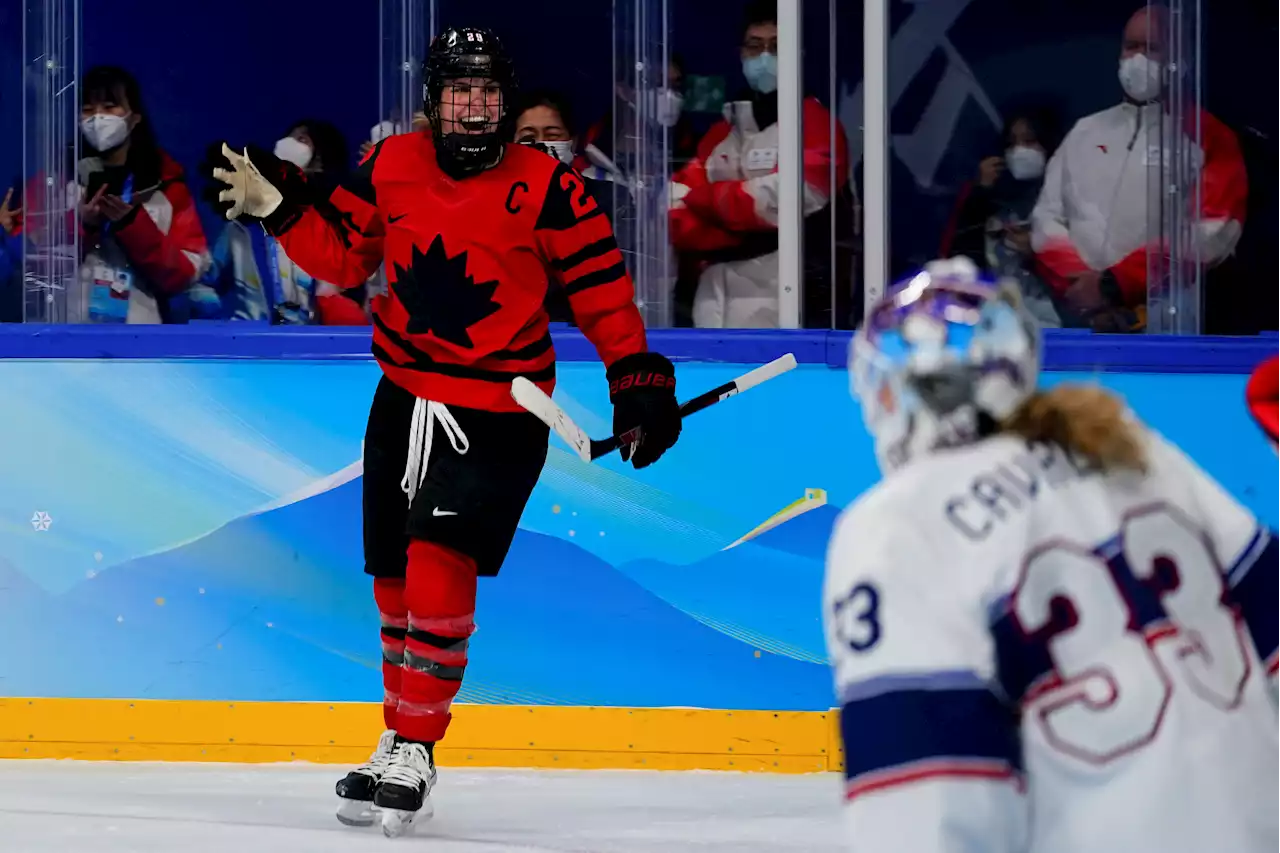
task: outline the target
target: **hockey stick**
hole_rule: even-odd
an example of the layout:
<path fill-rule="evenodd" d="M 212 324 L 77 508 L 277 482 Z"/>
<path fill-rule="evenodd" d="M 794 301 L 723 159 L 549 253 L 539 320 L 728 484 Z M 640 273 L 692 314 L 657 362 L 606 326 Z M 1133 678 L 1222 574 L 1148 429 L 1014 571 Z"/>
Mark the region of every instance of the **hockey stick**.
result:
<path fill-rule="evenodd" d="M 517 377 L 512 383 L 511 394 L 519 405 L 537 417 L 570 446 L 584 462 L 591 462 L 638 438 L 639 427 L 608 438 L 599 440 L 590 438 L 550 397 L 525 377 Z M 797 363 L 793 354 L 789 353 L 687 401 L 680 406 L 681 418 L 687 417 L 793 369 Z"/>

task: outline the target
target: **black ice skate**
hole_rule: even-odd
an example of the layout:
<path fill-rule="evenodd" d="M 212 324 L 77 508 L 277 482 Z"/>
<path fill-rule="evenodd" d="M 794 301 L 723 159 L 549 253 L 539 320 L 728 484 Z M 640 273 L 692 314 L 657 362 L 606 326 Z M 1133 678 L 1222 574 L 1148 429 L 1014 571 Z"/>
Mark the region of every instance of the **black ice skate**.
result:
<path fill-rule="evenodd" d="M 341 801 L 337 811 L 337 819 L 346 825 L 366 827 L 374 824 L 373 801 L 377 784 L 391 764 L 398 737 L 394 730 L 386 730 L 381 736 L 377 747 L 367 762 L 349 773 L 336 784 L 336 792 Z"/>
<path fill-rule="evenodd" d="M 429 819 L 434 813 L 429 796 L 437 776 L 433 758 L 433 744 L 401 741 L 395 747 L 391 763 L 377 784 L 374 796 L 374 805 L 382 814 L 382 825 L 385 836 L 396 837 L 410 830 L 418 818 Z"/>

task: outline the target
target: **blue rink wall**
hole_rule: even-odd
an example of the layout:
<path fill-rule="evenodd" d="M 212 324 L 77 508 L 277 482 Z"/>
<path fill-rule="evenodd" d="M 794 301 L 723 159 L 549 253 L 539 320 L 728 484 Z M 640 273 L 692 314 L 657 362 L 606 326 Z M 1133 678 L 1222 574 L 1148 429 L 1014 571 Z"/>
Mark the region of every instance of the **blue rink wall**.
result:
<path fill-rule="evenodd" d="M 7 696 L 262 701 L 380 701 L 377 617 L 361 558 L 361 442 L 368 406 L 379 372 L 359 334 L 313 336 L 305 346 L 271 331 L 230 336 L 209 331 L 224 357 L 185 357 L 206 344 L 164 335 L 29 330 L 0 338 L 0 557 L 0 690 Z M 696 335 L 666 335 L 669 351 L 742 361 L 680 363 L 681 396 L 691 396 L 789 349 L 806 361 L 794 372 L 690 419 L 679 444 L 658 465 L 638 473 L 615 457 L 586 465 L 556 440 L 500 579 L 482 583 L 471 661 L 459 701 L 471 703 L 820 711 L 833 704 L 817 607 L 824 547 L 836 514 L 877 479 L 873 456 L 841 364 L 845 337 L 820 334 L 724 336 L 710 347 Z M 1242 406 L 1245 371 L 1276 345 L 1264 339 L 1240 343 L 1182 342 L 1181 359 L 1166 362 L 1181 373 L 1109 372 L 1115 363 L 1149 371 L 1153 354 L 1131 349 L 1104 371 L 1054 371 L 1050 381 L 1097 380 L 1125 395 L 1139 414 L 1176 442 L 1264 520 L 1277 523 L 1277 461 Z M 611 414 L 601 365 L 569 360 L 561 363 L 556 398 L 591 434 L 608 434 Z M 1078 338 L 1050 344 L 1049 365 L 1088 362 Z M 805 496 L 798 515 L 735 547 L 730 545 Z M 590 357 L 580 338 L 566 331 L 557 344 L 564 358 Z M 118 357 L 25 358 L 56 345 L 73 356 L 114 355 Z M 1192 373 L 1199 363 L 1226 372 Z"/>

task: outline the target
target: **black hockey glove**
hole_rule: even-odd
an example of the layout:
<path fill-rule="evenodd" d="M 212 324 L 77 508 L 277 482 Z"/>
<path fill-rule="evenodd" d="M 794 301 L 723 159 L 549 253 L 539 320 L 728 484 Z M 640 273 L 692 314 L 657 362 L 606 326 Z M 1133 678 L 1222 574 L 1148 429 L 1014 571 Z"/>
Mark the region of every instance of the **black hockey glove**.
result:
<path fill-rule="evenodd" d="M 620 449 L 623 461 L 630 460 L 636 469 L 643 468 L 658 460 L 678 439 L 683 425 L 675 393 L 674 367 L 667 358 L 657 353 L 644 352 L 625 356 L 611 365 L 607 372 L 611 402 L 614 407 L 613 427 L 615 435 L 638 428 L 636 436 L 630 441 L 624 441 Z"/>
<path fill-rule="evenodd" d="M 269 151 L 252 144 L 239 153 L 223 142 L 213 144 L 208 150 L 200 171 L 207 181 L 203 194 L 206 201 L 227 219 L 245 222 L 261 221 L 271 234 L 280 235 L 295 223 L 311 200 L 311 193 L 302 170 L 293 164 L 282 160 Z"/>

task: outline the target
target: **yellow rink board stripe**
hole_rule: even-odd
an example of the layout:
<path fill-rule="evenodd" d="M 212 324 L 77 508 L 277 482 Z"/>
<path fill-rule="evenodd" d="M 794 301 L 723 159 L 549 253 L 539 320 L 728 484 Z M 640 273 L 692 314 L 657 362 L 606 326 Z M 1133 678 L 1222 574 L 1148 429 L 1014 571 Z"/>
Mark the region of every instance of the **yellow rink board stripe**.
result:
<path fill-rule="evenodd" d="M 436 753 L 441 766 L 482 766 L 597 769 L 736 770 L 794 773 L 840 770 L 836 713 L 664 708 L 632 708 L 455 704 L 449 734 Z M 382 728 L 382 706 L 374 703 L 239 702 L 40 698 L 0 698 L 0 758 L 69 758 L 95 760 L 360 763 L 368 757 Z"/>

